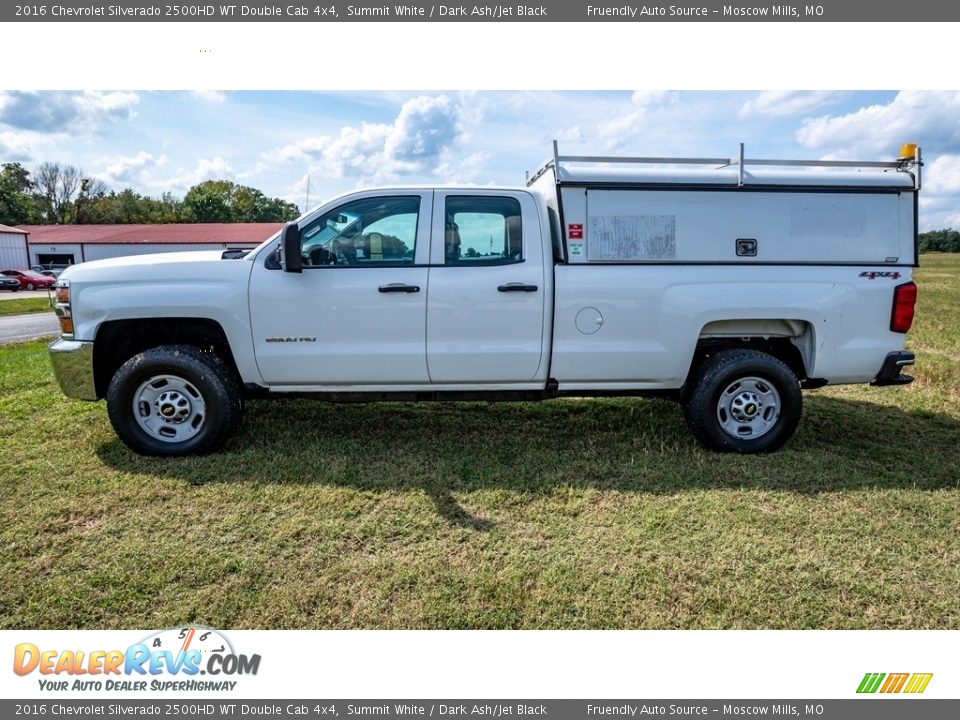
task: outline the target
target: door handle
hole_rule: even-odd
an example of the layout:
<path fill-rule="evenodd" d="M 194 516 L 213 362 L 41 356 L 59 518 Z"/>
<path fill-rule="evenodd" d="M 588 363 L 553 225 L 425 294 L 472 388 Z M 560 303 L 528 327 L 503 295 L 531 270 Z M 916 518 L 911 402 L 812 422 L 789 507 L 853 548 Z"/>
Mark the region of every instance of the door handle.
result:
<path fill-rule="evenodd" d="M 401 283 L 393 283 L 379 286 L 378 290 L 382 293 L 415 293 L 420 291 L 420 287 L 418 286 Z"/>
<path fill-rule="evenodd" d="M 537 285 L 515 282 L 501 285 L 497 288 L 499 292 L 535 292 L 539 289 Z"/>

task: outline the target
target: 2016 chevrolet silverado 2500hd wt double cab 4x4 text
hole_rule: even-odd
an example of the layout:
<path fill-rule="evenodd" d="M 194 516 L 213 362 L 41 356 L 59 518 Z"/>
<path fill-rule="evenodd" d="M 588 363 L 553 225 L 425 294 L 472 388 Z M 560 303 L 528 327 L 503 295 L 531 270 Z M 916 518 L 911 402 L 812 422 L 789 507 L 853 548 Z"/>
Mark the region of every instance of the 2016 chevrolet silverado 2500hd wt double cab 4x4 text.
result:
<path fill-rule="evenodd" d="M 69 397 L 106 401 L 110 419 L 121 440 L 139 452 L 168 456 L 208 451 L 224 442 L 239 423 L 244 397 L 311 395 L 329 400 L 534 399 L 574 396 L 666 394 L 679 400 L 696 438 L 718 450 L 751 452 L 775 450 L 791 436 L 801 416 L 801 389 L 841 383 L 905 384 L 913 379 L 900 371 L 915 358 L 903 348 L 917 293 L 910 274 L 917 261 L 917 204 L 921 163 L 918 148 L 906 145 L 898 161 L 882 162 L 756 160 L 736 158 L 621 158 L 560 156 L 555 143 L 553 156 L 521 188 L 425 187 L 370 189 L 343 195 L 310 212 L 249 253 L 172 253 L 83 263 L 66 269 L 58 283 L 56 304 L 64 335 L 49 348 L 60 386 Z"/>

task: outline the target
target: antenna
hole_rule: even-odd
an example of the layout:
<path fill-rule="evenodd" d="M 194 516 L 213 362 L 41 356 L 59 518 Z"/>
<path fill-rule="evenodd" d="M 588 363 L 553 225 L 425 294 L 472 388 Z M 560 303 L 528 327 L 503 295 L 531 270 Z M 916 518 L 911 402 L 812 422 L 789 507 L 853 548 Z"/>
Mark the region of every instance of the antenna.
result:
<path fill-rule="evenodd" d="M 309 200 L 310 190 L 310 174 L 308 171 L 307 177 L 306 190 L 306 194 L 305 207 L 304 212 L 308 212 L 310 208 Z"/>

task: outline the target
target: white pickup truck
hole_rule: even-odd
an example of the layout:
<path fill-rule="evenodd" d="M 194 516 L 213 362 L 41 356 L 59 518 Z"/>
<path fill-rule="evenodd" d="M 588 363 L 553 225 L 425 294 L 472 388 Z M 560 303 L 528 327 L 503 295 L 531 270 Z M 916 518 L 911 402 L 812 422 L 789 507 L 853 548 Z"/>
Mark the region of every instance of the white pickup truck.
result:
<path fill-rule="evenodd" d="M 568 396 L 663 395 L 679 400 L 695 437 L 714 449 L 741 452 L 773 451 L 790 438 L 801 417 L 801 389 L 841 383 L 906 384 L 913 379 L 900 371 L 915 360 L 903 343 L 914 313 L 920 150 L 909 144 L 890 162 L 758 160 L 717 158 L 627 158 L 560 156 L 555 142 L 553 155 L 521 188 L 419 187 L 369 189 L 340 196 L 306 214 L 250 252 L 160 254 L 84 263 L 65 270 L 57 285 L 57 308 L 63 335 L 49 347 L 54 371 L 66 396 L 105 401 L 118 436 L 137 452 L 171 456 L 208 451 L 224 443 L 239 423 L 245 397 L 313 396 L 331 401 L 468 399 L 535 400 Z"/>

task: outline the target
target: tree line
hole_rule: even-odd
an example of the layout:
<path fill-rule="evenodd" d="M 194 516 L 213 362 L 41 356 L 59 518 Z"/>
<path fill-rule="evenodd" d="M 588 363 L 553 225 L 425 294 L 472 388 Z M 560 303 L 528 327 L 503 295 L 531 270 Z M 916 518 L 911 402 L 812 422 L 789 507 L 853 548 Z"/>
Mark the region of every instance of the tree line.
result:
<path fill-rule="evenodd" d="M 208 180 L 192 186 L 181 199 L 167 192 L 157 198 L 139 194 L 129 187 L 118 192 L 109 188 L 103 181 L 87 175 L 75 166 L 45 161 L 31 172 L 19 163 L 3 163 L 0 172 L 0 224 L 13 226 L 27 224 L 93 224 L 286 222 L 299 216 L 297 205 L 278 198 L 269 198 L 259 190 L 224 180 Z"/>
<path fill-rule="evenodd" d="M 920 252 L 943 252 L 960 253 L 960 232 L 952 229 L 943 229 L 941 230 L 927 232 L 919 234 L 919 248 Z"/>

